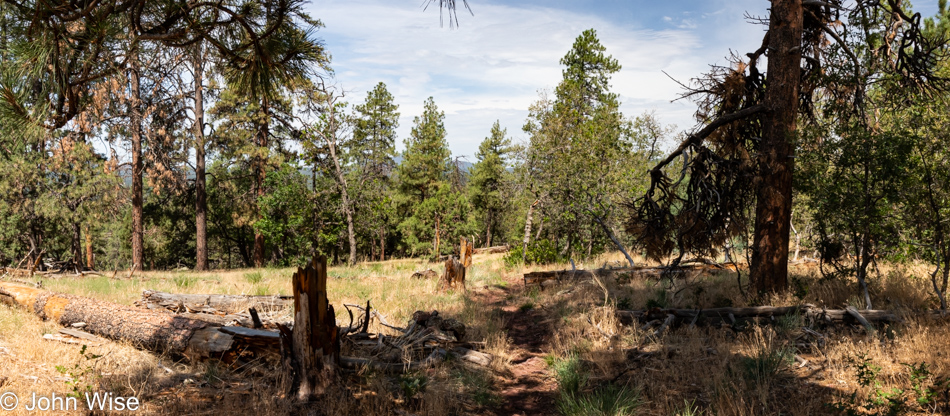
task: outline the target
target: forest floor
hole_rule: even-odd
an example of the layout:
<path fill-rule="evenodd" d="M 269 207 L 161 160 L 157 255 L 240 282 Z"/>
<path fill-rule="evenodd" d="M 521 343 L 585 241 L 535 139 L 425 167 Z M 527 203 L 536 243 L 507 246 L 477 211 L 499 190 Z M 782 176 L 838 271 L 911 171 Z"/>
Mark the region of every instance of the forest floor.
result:
<path fill-rule="evenodd" d="M 20 310 L 0 304 L 0 394 L 11 392 L 21 397 L 19 408 L 9 414 L 32 414 L 24 407 L 33 392 L 42 397 L 97 390 L 141 398 L 145 414 L 252 414 L 509 415 L 588 414 L 689 415 L 950 414 L 950 320 L 918 313 L 936 308 L 924 265 L 885 265 L 875 272 L 870 286 L 875 308 L 896 311 L 904 321 L 869 331 L 857 326 L 822 326 L 793 313 L 767 325 L 727 325 L 672 328 L 655 337 L 639 325 L 621 325 L 614 312 L 619 309 L 740 307 L 754 305 L 813 305 L 830 308 L 863 305 L 853 279 L 822 279 L 813 263 L 792 266 L 792 290 L 766 298 L 751 298 L 739 291 L 734 271 L 699 272 L 673 281 L 641 278 L 621 273 L 558 283 L 543 289 L 524 286 L 522 276 L 527 271 L 571 268 L 567 264 L 510 268 L 504 265 L 502 254 L 477 255 L 468 275 L 468 291 L 439 292 L 435 280 L 410 279 L 412 272 L 428 268 L 441 272 L 441 265 L 412 259 L 367 263 L 351 267 L 330 267 L 329 293 L 332 304 L 371 302 L 392 323 L 406 323 L 414 311 L 437 311 L 467 324 L 467 341 L 484 342 L 483 351 L 495 356 L 489 367 L 477 367 L 450 360 L 435 368 L 395 377 L 365 372 L 344 375 L 345 386 L 333 391 L 318 408 L 292 408 L 284 397 L 280 372 L 263 364 L 234 368 L 212 362 L 189 364 L 113 342 L 83 347 L 42 339 L 59 327 Z M 288 294 L 293 268 L 195 272 L 186 271 L 144 272 L 129 279 L 100 277 L 44 279 L 43 288 L 131 305 L 147 289 L 181 293 Z M 616 263 L 622 257 L 612 253 L 577 265 L 587 269 Z M 374 331 L 387 330 L 375 322 Z"/>

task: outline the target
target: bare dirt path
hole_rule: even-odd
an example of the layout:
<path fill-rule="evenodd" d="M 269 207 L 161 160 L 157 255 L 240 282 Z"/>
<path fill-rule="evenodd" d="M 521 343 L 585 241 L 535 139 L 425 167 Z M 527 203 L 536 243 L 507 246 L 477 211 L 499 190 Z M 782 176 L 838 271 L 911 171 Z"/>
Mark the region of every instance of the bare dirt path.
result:
<path fill-rule="evenodd" d="M 500 310 L 505 322 L 505 328 L 512 347 L 510 373 L 501 375 L 500 394 L 505 403 L 497 410 L 499 415 L 558 415 L 555 404 L 557 384 L 543 357 L 550 351 L 551 321 L 545 310 L 536 308 L 522 308 L 517 297 L 525 291 L 519 275 L 509 280 L 505 288 L 493 288 L 480 299 L 486 306 Z"/>

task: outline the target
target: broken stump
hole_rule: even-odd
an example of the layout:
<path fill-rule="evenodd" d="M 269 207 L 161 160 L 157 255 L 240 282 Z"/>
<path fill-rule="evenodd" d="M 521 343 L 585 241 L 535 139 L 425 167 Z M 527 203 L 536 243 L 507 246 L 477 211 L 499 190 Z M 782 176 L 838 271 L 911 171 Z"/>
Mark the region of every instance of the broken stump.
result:
<path fill-rule="evenodd" d="M 333 381 L 340 363 L 340 330 L 336 323 L 334 310 L 327 297 L 327 272 L 326 257 L 313 258 L 312 264 L 303 269 L 298 268 L 292 279 L 294 298 L 294 325 L 292 330 L 280 325 L 281 339 L 281 350 L 285 370 L 291 378 L 290 394 L 302 402 L 309 402 L 324 394 Z"/>

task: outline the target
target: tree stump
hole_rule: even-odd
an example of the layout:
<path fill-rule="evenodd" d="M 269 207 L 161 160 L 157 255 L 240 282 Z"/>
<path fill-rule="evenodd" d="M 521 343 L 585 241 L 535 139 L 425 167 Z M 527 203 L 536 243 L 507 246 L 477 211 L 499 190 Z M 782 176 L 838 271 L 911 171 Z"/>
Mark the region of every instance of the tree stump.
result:
<path fill-rule="evenodd" d="M 472 257 L 474 248 L 472 243 L 470 243 L 467 239 L 463 237 L 460 243 L 460 259 L 462 266 L 466 269 L 471 266 L 473 261 Z"/>
<path fill-rule="evenodd" d="M 339 365 L 340 341 L 333 308 L 328 301 L 326 289 L 327 281 L 327 272 L 326 257 L 313 258 L 312 264 L 303 269 L 298 268 L 292 279 L 294 298 L 294 325 L 292 331 L 280 325 L 282 355 L 285 370 L 291 378 L 290 394 L 302 402 L 308 402 L 324 394 L 334 379 Z"/>
<path fill-rule="evenodd" d="M 451 256 L 445 263 L 445 271 L 440 280 L 440 289 L 445 290 L 459 286 L 464 290 L 465 288 L 465 268 L 461 262 L 453 256 Z"/>
<path fill-rule="evenodd" d="M 440 280 L 440 288 L 444 290 L 458 286 L 465 290 L 466 269 L 472 264 L 473 244 L 463 237 L 460 242 L 459 251 L 460 258 L 458 259 L 451 255 L 445 264 L 445 271 Z"/>

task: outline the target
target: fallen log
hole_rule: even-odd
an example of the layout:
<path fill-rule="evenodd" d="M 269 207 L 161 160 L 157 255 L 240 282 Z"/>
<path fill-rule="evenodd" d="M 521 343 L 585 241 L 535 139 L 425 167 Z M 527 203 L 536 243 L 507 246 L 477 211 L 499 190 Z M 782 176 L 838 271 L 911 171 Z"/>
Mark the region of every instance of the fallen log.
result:
<path fill-rule="evenodd" d="M 410 277 L 416 279 L 437 279 L 439 276 L 437 272 L 431 269 L 425 269 L 427 270 L 417 271 Z"/>
<path fill-rule="evenodd" d="M 374 361 L 366 358 L 348 357 L 341 357 L 340 363 L 341 367 L 353 370 L 358 370 L 365 367 L 377 371 L 388 373 L 398 373 L 414 371 L 430 367 L 443 361 L 446 355 L 446 350 L 439 348 L 432 351 L 428 357 L 423 360 L 409 363 L 394 363 Z"/>
<path fill-rule="evenodd" d="M 293 296 L 257 296 L 235 295 L 203 294 L 179 294 L 147 290 L 144 291 L 140 300 L 135 302 L 136 306 L 152 309 L 162 308 L 177 312 L 224 314 L 234 314 L 244 312 L 253 307 L 259 312 L 279 311 L 293 304 Z"/>
<path fill-rule="evenodd" d="M 622 267 L 614 268 L 608 267 L 595 269 L 557 270 L 529 272 L 523 275 L 525 285 L 539 284 L 552 280 L 561 281 L 582 278 L 591 278 L 595 276 L 604 276 L 614 274 L 622 274 L 658 277 L 675 277 L 682 276 L 688 273 L 696 273 L 708 271 L 720 271 L 728 269 L 728 267 L 698 263 L 691 263 L 670 268 L 666 267 Z"/>
<path fill-rule="evenodd" d="M 778 317 L 795 314 L 801 314 L 806 320 L 828 324 L 837 324 L 842 323 L 851 324 L 860 323 L 848 309 L 835 310 L 819 308 L 812 305 L 780 307 L 766 306 L 739 308 L 683 309 L 656 309 L 641 311 L 617 310 L 616 315 L 622 324 L 631 325 L 637 322 L 648 322 L 656 320 L 664 320 L 669 316 L 673 316 L 675 323 L 689 322 L 693 324 L 717 324 L 725 322 L 731 324 L 741 321 L 758 320 L 772 320 Z M 869 322 L 891 323 L 900 321 L 899 317 L 892 312 L 884 310 L 861 310 L 859 315 Z"/>
<path fill-rule="evenodd" d="M 278 332 L 235 326 L 224 326 L 203 320 L 169 313 L 164 310 L 152 310 L 117 304 L 79 296 L 53 293 L 38 288 L 0 281 L 0 302 L 23 309 L 66 327 L 80 328 L 87 333 L 120 342 L 126 342 L 135 347 L 193 361 L 216 359 L 229 363 L 260 358 L 276 361 L 280 358 L 282 340 L 288 343 L 284 351 L 292 349 L 294 336 L 290 336 L 283 340 Z M 479 343 L 461 342 L 465 334 L 464 325 L 453 319 L 443 319 L 434 312 L 414 314 L 413 326 L 397 336 L 384 336 L 377 333 L 373 345 L 399 345 L 406 351 L 428 351 L 429 356 L 419 361 L 403 362 L 404 354 L 396 355 L 396 361 L 337 356 L 342 367 L 353 368 L 365 366 L 385 372 L 410 371 L 431 366 L 443 360 L 449 348 L 458 347 L 455 351 L 465 361 L 483 365 L 491 359 L 476 351 L 470 352 L 466 349 L 478 347 Z M 333 330 L 333 315 L 328 304 L 324 304 L 327 308 L 325 321 L 316 316 L 330 331 L 330 350 L 338 351 L 339 330 Z M 320 331 L 311 331 L 309 336 L 299 336 L 295 339 L 315 337 Z M 317 305 L 325 298 L 317 293 Z M 283 327 L 287 332 L 297 331 L 296 323 L 293 329 Z M 214 316 L 209 314 L 191 314 L 188 316 Z M 352 337 L 367 336 L 371 334 L 361 333 Z M 296 361 L 300 355 L 294 355 L 292 361 Z M 89 339 L 77 342 L 90 343 Z"/>
<path fill-rule="evenodd" d="M 848 306 L 845 310 L 850 315 L 865 327 L 865 328 L 869 333 L 874 331 L 874 327 L 857 309 L 852 306 Z"/>
<path fill-rule="evenodd" d="M 238 335 L 222 331 L 223 327 L 204 321 L 191 319 L 162 312 L 142 309 L 74 295 L 60 294 L 12 283 L 0 282 L 0 302 L 25 309 L 44 319 L 66 326 L 83 323 L 82 329 L 86 332 L 116 341 L 127 342 L 136 347 L 177 357 L 184 357 L 194 361 L 210 358 L 217 358 L 227 362 L 232 362 L 243 356 L 259 356 L 275 354 L 279 351 L 279 340 L 263 331 Z"/>
<path fill-rule="evenodd" d="M 502 246 L 496 246 L 480 248 L 473 249 L 473 254 L 487 254 L 504 253 L 510 250 L 509 246 L 506 245 Z"/>

